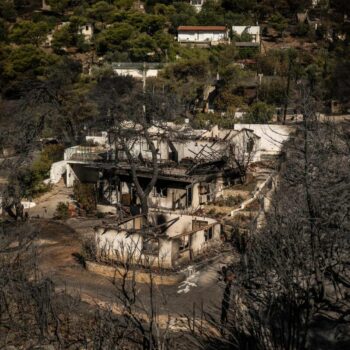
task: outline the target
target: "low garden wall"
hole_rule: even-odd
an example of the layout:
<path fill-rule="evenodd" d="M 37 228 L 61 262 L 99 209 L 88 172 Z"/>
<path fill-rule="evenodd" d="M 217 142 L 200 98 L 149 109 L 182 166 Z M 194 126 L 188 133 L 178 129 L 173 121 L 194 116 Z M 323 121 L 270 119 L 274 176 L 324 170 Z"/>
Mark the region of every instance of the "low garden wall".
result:
<path fill-rule="evenodd" d="M 101 263 L 90 261 L 85 261 L 87 271 L 89 271 L 111 279 L 122 279 L 123 274 L 125 273 L 125 269 L 120 266 L 116 267 Z M 154 283 L 158 285 L 175 285 L 180 283 L 187 277 L 185 273 L 173 272 L 175 273 L 160 274 L 152 273 L 153 284 Z M 141 283 L 150 283 L 150 273 L 145 271 L 141 269 L 130 270 L 126 278 L 129 280 L 134 277 L 136 282 Z"/>

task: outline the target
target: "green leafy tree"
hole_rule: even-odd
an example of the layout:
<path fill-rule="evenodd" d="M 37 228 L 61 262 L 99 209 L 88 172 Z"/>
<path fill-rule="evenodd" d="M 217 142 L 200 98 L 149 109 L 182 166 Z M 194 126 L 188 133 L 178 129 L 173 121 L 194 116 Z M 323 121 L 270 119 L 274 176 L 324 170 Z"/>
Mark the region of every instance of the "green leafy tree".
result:
<path fill-rule="evenodd" d="M 248 112 L 245 118 L 245 122 L 247 123 L 256 124 L 262 124 L 267 123 L 272 119 L 274 111 L 273 107 L 263 102 L 256 102 L 250 107 Z"/>
<path fill-rule="evenodd" d="M 127 10 L 133 7 L 134 1 L 132 0 L 114 0 L 114 5 L 119 9 L 125 9 Z"/>
<path fill-rule="evenodd" d="M 64 13 L 64 11 L 68 9 L 68 6 L 70 2 L 70 0 L 46 0 L 46 2 L 49 6 L 50 5 L 52 11 L 62 14 Z"/>
<path fill-rule="evenodd" d="M 219 51 L 217 55 L 218 59 L 218 64 L 220 69 L 224 68 L 233 63 L 235 58 L 237 54 L 237 51 L 234 45 L 221 45 L 223 46 L 219 46 Z"/>
<path fill-rule="evenodd" d="M 283 16 L 278 12 L 276 13 L 274 13 L 270 18 L 268 22 L 269 25 L 278 32 L 279 36 L 282 37 L 284 32 L 288 25 L 286 18 Z"/>
<path fill-rule="evenodd" d="M 88 10 L 87 13 L 89 17 L 97 21 L 104 23 L 109 23 L 113 18 L 113 11 L 115 10 L 114 6 L 105 1 L 99 1 L 91 6 Z"/>
<path fill-rule="evenodd" d="M 8 33 L 8 29 L 6 21 L 4 19 L 0 18 L 0 41 L 5 42 L 7 39 Z"/>
<path fill-rule="evenodd" d="M 44 41 L 49 31 L 49 27 L 47 23 L 42 21 L 40 22 L 34 22 L 27 20 L 21 21 L 15 24 L 10 33 L 9 38 L 12 41 L 18 44 L 32 44 L 38 46 Z"/>
<path fill-rule="evenodd" d="M 256 3 L 256 0 L 222 0 L 222 6 L 225 10 L 235 12 L 237 13 L 242 12 L 253 11 L 255 7 Z"/>
<path fill-rule="evenodd" d="M 199 13 L 197 17 L 200 25 L 225 25 L 226 23 L 225 17 L 225 13 L 223 9 L 218 2 L 211 0 L 207 0 L 202 7 L 202 9 L 200 13 Z"/>
<path fill-rule="evenodd" d="M 230 113 L 228 114 L 233 114 L 237 108 L 242 107 L 244 104 L 243 98 L 244 97 L 238 96 L 231 91 L 233 90 L 228 89 L 225 89 L 221 90 L 218 97 L 215 102 L 215 104 L 216 108 L 220 111 L 225 111 Z"/>
<path fill-rule="evenodd" d="M 64 220 L 68 219 L 70 214 L 69 211 L 69 207 L 68 203 L 60 202 L 59 202 L 56 208 L 54 217 L 60 220 Z"/>
<path fill-rule="evenodd" d="M 196 78 L 200 78 L 206 76 L 208 73 L 208 63 L 202 60 L 197 59 L 196 61 L 190 61 L 180 62 L 176 64 L 172 67 L 172 71 L 174 76 L 177 80 L 182 80 L 182 81 L 190 79 L 191 77 Z"/>
<path fill-rule="evenodd" d="M 59 52 L 61 50 L 66 47 L 70 47 L 75 45 L 77 41 L 77 36 L 78 36 L 77 32 L 72 30 L 72 26 L 69 24 L 63 24 L 62 27 L 54 32 L 52 42 L 52 46 L 54 50 Z"/>
<path fill-rule="evenodd" d="M 231 88 L 236 87 L 238 83 L 242 81 L 242 79 L 250 77 L 252 73 L 248 71 L 246 71 L 235 65 L 231 63 L 230 65 L 219 67 L 221 68 L 219 71 L 221 80 L 221 84 L 225 86 L 229 86 Z"/>
<path fill-rule="evenodd" d="M 164 29 L 166 22 L 166 18 L 163 16 L 159 15 L 155 15 L 145 14 L 137 12 L 132 12 L 128 14 L 126 18 L 126 22 L 135 27 L 141 32 L 145 32 L 148 34 L 152 35 L 158 31 Z"/>
<path fill-rule="evenodd" d="M 175 34 L 178 26 L 183 25 L 194 25 L 198 24 L 197 15 L 197 14 L 193 7 L 189 3 L 183 2 L 175 2 L 173 5 L 176 11 L 175 13 L 170 16 L 170 20 L 172 25 L 171 30 L 172 33 Z"/>
<path fill-rule="evenodd" d="M 211 72 L 209 62 L 204 59 L 193 58 L 195 59 L 183 60 L 167 67 L 164 73 L 164 78 L 166 78 L 166 86 L 170 91 L 174 91 L 182 100 L 186 107 L 187 111 L 193 110 L 195 103 L 195 101 L 205 86 L 211 83 Z"/>
<path fill-rule="evenodd" d="M 154 13 L 158 15 L 162 15 L 167 17 L 168 18 L 169 18 L 176 13 L 176 10 L 174 6 L 172 5 L 167 6 L 167 5 L 159 3 L 158 3 L 154 6 L 153 11 Z"/>
<path fill-rule="evenodd" d="M 97 49 L 98 53 L 102 54 L 108 51 L 124 51 L 130 48 L 130 40 L 136 32 L 135 28 L 129 24 L 125 23 L 118 23 L 106 29 L 97 36 L 96 41 Z"/>
<path fill-rule="evenodd" d="M 134 61 L 138 62 L 142 61 L 146 61 L 153 60 L 150 58 L 156 55 L 156 44 L 152 37 L 144 33 L 142 33 L 142 34 L 138 36 L 133 40 L 130 43 L 131 48 L 130 49 L 130 58 Z"/>
<path fill-rule="evenodd" d="M 42 75 L 47 72 L 47 68 L 51 66 L 58 61 L 58 57 L 54 55 L 46 53 L 33 45 L 28 44 L 9 50 L 7 55 L 2 61 L 3 71 L 2 73 L 4 78 L 9 79 L 15 79 L 18 77 L 24 78 L 23 74 L 29 76 L 33 76 Z"/>
<path fill-rule="evenodd" d="M 257 56 L 257 60 L 258 72 L 267 75 L 286 75 L 288 70 L 288 53 L 284 50 L 269 50 L 266 54 Z"/>
<path fill-rule="evenodd" d="M 17 12 L 14 5 L 14 2 L 10 0 L 0 0 L 0 17 L 8 21 L 15 21 L 17 16 Z"/>
<path fill-rule="evenodd" d="M 285 100 L 286 96 L 286 86 L 287 82 L 285 78 L 279 78 L 277 77 L 271 81 L 267 82 L 266 83 L 264 78 L 263 81 L 259 88 L 259 100 L 271 105 L 282 106 Z"/>
<path fill-rule="evenodd" d="M 32 166 L 32 170 L 36 173 L 37 173 L 40 178 L 44 179 L 49 177 L 49 172 L 52 164 L 57 161 L 62 160 L 64 151 L 64 146 L 62 145 L 58 145 L 55 144 L 51 145 L 47 145 L 42 151 L 37 159 L 33 162 Z"/>
<path fill-rule="evenodd" d="M 157 50 L 159 61 L 174 61 L 176 56 L 176 54 L 174 46 L 174 42 L 173 38 L 170 34 L 162 32 L 157 32 L 153 37 L 153 38 L 156 43 Z"/>

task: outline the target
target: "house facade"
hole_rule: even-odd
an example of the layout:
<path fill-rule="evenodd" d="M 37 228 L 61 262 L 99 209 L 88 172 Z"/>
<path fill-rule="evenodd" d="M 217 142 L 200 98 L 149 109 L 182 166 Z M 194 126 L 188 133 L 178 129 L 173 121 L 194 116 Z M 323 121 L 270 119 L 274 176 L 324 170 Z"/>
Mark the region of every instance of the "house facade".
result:
<path fill-rule="evenodd" d="M 94 33 L 94 29 L 92 24 L 91 23 L 87 23 L 84 25 L 79 27 L 79 34 L 83 36 L 85 41 L 88 43 L 90 43 L 92 40 Z"/>
<path fill-rule="evenodd" d="M 149 128 L 148 132 L 157 151 L 158 174 L 156 183 L 148 198 L 148 203 L 150 208 L 172 211 L 190 212 L 199 208 L 203 204 L 213 201 L 221 196 L 225 184 L 238 181 L 239 177 L 239 172 L 232 157 L 243 162 L 248 160 L 247 154 L 251 156 L 252 162 L 260 141 L 258 136 L 248 129 L 236 130 L 227 130 L 214 127 L 210 130 L 194 130 L 189 127 L 170 125 L 174 128 L 171 134 L 158 127 Z M 66 185 L 71 188 L 76 180 L 95 184 L 98 190 L 99 202 L 105 204 L 108 210 L 116 210 L 116 205 L 134 208 L 140 204 L 132 178 L 130 164 L 124 151 L 114 144 L 103 144 L 102 140 L 107 140 L 106 135 L 100 136 L 88 136 L 89 140 L 94 142 L 96 146 L 86 147 L 77 146 L 66 149 L 65 153 L 66 171 Z M 152 177 L 153 169 L 151 165 L 152 153 L 145 138 L 136 132 L 134 137 L 130 139 L 130 152 L 137 163 L 137 175 L 141 186 L 146 186 Z"/>
<path fill-rule="evenodd" d="M 255 43 L 260 43 L 261 41 L 261 35 L 260 26 L 232 26 L 232 30 L 233 34 L 239 37 L 241 37 L 245 34 L 247 34 L 250 38 L 248 41 Z"/>
<path fill-rule="evenodd" d="M 194 130 L 187 124 L 178 125 L 171 123 L 151 126 L 147 131 L 147 138 L 141 133 L 142 127 L 136 123 L 127 122 L 121 125 L 124 131 L 129 134 L 129 150 L 136 168 L 136 176 L 141 187 L 145 188 L 149 183 L 154 171 L 150 146 L 153 142 L 156 152 L 158 172 L 155 184 L 147 199 L 149 211 L 147 215 L 141 214 L 141 206 L 133 180 L 132 170 L 123 147 L 119 147 L 118 140 L 112 138 L 113 131 L 93 133 L 86 137 L 91 146 L 77 146 L 66 148 L 63 161 L 54 163 L 51 169 L 55 179 L 65 174 L 67 187 L 73 186 L 75 181 L 95 185 L 99 212 L 117 213 L 119 220 L 113 219 L 110 225 L 104 223 L 94 229 L 99 256 L 108 260 L 128 262 L 138 265 L 166 268 L 174 268 L 190 262 L 221 247 L 221 224 L 215 219 L 198 215 L 203 205 L 221 198 L 227 185 L 240 180 L 240 174 L 236 162 L 244 163 L 270 159 L 280 153 L 283 142 L 287 140 L 292 130 L 287 126 L 277 125 L 236 124 L 234 129 L 221 129 L 215 126 L 208 130 Z"/>

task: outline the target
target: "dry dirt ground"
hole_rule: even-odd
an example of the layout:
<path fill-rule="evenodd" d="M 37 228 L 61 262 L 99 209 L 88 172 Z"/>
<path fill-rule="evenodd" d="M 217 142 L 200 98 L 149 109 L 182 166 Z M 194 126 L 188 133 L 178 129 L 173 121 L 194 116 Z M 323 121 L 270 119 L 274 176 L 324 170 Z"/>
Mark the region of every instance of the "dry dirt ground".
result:
<path fill-rule="evenodd" d="M 63 180 L 56 185 L 54 185 L 52 189 L 48 192 L 39 197 L 34 199 L 35 207 L 31 208 L 28 212 L 30 217 L 37 217 L 46 219 L 50 219 L 54 216 L 58 203 L 61 202 L 67 203 L 72 201 L 71 194 L 72 196 L 72 189 L 65 187 Z"/>

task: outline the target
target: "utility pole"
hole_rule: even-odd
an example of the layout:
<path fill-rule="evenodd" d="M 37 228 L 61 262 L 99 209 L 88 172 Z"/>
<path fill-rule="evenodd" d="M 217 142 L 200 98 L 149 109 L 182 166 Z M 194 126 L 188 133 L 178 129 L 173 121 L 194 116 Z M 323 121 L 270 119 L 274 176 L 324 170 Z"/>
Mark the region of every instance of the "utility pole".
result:
<path fill-rule="evenodd" d="M 288 61 L 289 59 L 288 68 L 288 76 L 287 81 L 286 94 L 284 107 L 283 120 L 283 124 L 287 123 L 286 122 L 286 119 L 287 113 L 290 88 L 291 76 L 292 63 L 293 63 L 290 53 L 289 51 L 288 56 Z"/>
<path fill-rule="evenodd" d="M 146 89 L 146 64 L 147 63 L 143 62 L 143 80 L 142 78 L 143 82 L 143 92 L 145 95 Z"/>

